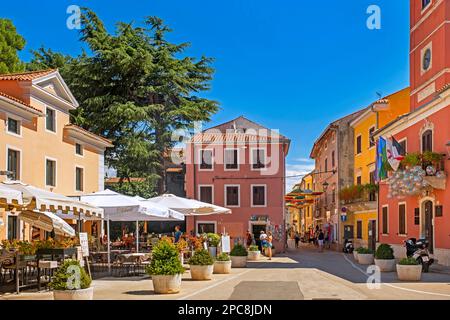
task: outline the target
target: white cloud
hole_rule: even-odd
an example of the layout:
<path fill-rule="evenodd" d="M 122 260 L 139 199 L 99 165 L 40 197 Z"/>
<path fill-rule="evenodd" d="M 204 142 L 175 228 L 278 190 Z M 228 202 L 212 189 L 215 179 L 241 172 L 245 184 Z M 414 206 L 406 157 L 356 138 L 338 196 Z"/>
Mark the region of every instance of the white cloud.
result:
<path fill-rule="evenodd" d="M 296 184 L 301 182 L 302 176 L 303 176 L 311 172 L 314 168 L 314 164 L 312 161 L 308 161 L 311 163 L 299 164 L 286 164 L 286 191 L 288 192 L 292 190 L 295 185 Z M 296 177 L 291 177 L 294 176 Z"/>

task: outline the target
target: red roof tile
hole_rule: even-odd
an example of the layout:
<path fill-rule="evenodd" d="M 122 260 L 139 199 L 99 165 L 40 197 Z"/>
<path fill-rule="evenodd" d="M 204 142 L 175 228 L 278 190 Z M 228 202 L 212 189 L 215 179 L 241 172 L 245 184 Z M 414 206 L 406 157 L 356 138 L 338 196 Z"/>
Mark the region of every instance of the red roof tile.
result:
<path fill-rule="evenodd" d="M 203 133 L 198 133 L 192 137 L 191 141 L 195 143 L 217 143 L 232 142 L 236 143 L 241 142 L 247 143 L 266 142 L 272 142 L 270 141 L 279 142 L 284 142 L 288 140 L 279 136 L 274 137 L 261 135 L 255 135 L 243 133 L 210 133 L 207 132 Z"/>
<path fill-rule="evenodd" d="M 29 108 L 36 112 L 42 113 L 42 111 L 38 109 L 37 109 L 32 106 L 28 104 L 27 104 L 21 100 L 7 94 L 2 92 L 0 92 L 0 96 L 2 96 L 6 98 L 22 105 L 27 108 Z"/>
<path fill-rule="evenodd" d="M 0 80 L 7 80 L 30 81 L 41 77 L 49 74 L 57 70 L 55 69 L 49 69 L 47 70 L 43 70 L 19 73 L 5 74 L 0 75 Z"/>

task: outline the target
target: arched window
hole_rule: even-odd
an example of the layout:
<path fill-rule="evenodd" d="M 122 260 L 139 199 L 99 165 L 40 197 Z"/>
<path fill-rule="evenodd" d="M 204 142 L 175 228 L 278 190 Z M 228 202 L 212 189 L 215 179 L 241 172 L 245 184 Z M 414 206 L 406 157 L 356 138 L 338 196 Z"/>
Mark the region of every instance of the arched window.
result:
<path fill-rule="evenodd" d="M 431 129 L 427 130 L 422 134 L 422 152 L 431 151 L 429 152 L 433 151 L 432 139 L 433 134 Z"/>

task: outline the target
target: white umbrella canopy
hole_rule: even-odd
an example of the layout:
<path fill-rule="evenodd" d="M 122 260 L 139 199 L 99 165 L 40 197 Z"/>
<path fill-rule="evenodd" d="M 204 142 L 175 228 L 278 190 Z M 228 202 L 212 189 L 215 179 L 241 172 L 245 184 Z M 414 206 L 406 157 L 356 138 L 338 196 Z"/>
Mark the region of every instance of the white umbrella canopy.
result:
<path fill-rule="evenodd" d="M 12 204 L 15 200 L 18 204 L 23 204 L 22 193 L 23 192 L 10 188 L 6 185 L 0 185 L 0 199 L 5 199 L 8 204 Z"/>
<path fill-rule="evenodd" d="M 172 194 L 165 194 L 160 196 L 148 199 L 150 201 L 162 205 L 171 209 L 182 213 L 186 216 L 203 216 L 219 214 L 232 214 L 230 209 L 214 205 L 196 200 L 176 196 Z"/>
<path fill-rule="evenodd" d="M 80 212 L 82 211 L 86 214 L 102 217 L 104 211 L 100 208 L 57 193 L 52 192 L 42 189 L 17 181 L 4 181 L 0 186 L 17 191 L 21 193 L 22 201 L 26 203 L 31 203 L 33 199 L 36 201 L 36 209 L 40 211 L 60 210 L 63 211 L 67 210 Z"/>
<path fill-rule="evenodd" d="M 74 237 L 76 234 L 74 229 L 70 225 L 57 215 L 50 212 L 40 212 L 35 210 L 33 211 L 24 211 L 19 214 L 19 218 L 27 223 L 31 225 L 49 232 L 54 230 L 55 234 L 70 237 Z"/>

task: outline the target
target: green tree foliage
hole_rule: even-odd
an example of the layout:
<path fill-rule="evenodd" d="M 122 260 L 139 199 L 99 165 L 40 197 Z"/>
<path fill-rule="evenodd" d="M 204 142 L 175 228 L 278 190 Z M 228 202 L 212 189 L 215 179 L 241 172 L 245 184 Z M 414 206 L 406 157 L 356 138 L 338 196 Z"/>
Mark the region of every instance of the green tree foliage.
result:
<path fill-rule="evenodd" d="M 71 59 L 42 48 L 34 54 L 34 65 L 50 67 L 59 66 L 59 62 L 66 60 L 62 69 L 63 75 L 81 106 L 73 113 L 73 121 L 84 128 L 113 140 L 115 147 L 107 152 L 106 157 L 107 165 L 115 168 L 119 177 L 125 180 L 132 177 L 146 178 L 148 186 L 158 181 L 157 191 L 162 192 L 164 152 L 173 146 L 172 133 L 176 130 L 183 129 L 187 131 L 193 128 L 195 121 L 209 121 L 210 117 L 219 109 L 217 102 L 200 97 L 200 93 L 209 89 L 214 70 L 211 66 L 212 59 L 205 57 L 197 59 L 183 54 L 189 43 L 174 44 L 168 41 L 166 37 L 171 30 L 158 17 L 147 17 L 142 27 L 130 23 L 118 22 L 114 34 L 109 33 L 97 15 L 89 9 L 83 8 L 81 19 L 81 41 L 88 47 L 91 54 L 84 53 L 76 58 Z"/>
<path fill-rule="evenodd" d="M 41 47 L 37 50 L 32 50 L 31 52 L 33 56 L 30 62 L 26 64 L 26 69 L 30 71 L 38 70 L 53 69 L 58 69 L 64 79 L 69 74 L 70 64 L 72 62 L 72 58 L 70 56 L 55 52 L 50 49 L 48 49 Z"/>
<path fill-rule="evenodd" d="M 9 73 L 20 72 L 24 70 L 25 66 L 23 62 L 22 63 L 18 56 L 18 51 L 20 51 L 24 48 L 25 44 L 25 39 L 21 35 L 17 33 L 16 29 L 11 20 L 2 18 L 0 18 L 0 74 Z"/>

